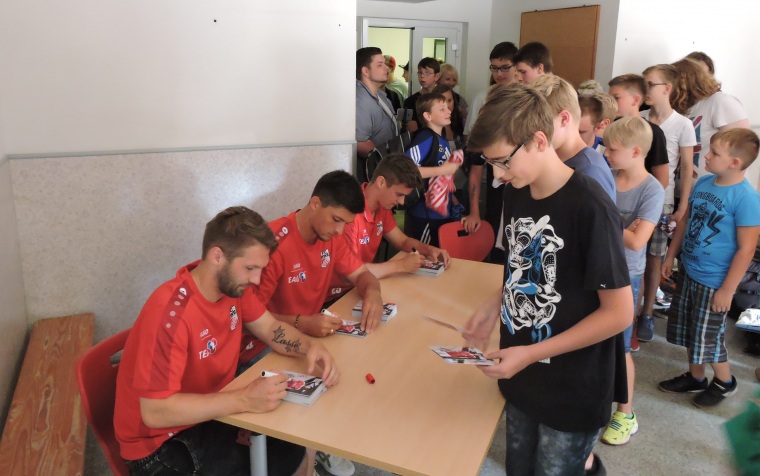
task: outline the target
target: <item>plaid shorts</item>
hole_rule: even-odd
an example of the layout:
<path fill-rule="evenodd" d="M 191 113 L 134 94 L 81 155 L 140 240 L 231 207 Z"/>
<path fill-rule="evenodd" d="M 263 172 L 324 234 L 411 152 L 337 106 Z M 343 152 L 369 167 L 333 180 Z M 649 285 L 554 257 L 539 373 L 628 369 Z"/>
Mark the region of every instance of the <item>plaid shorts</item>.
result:
<path fill-rule="evenodd" d="M 652 256 L 665 256 L 667 251 L 667 243 L 668 237 L 664 231 L 660 227 L 663 217 L 669 217 L 673 214 L 674 206 L 672 205 L 664 205 L 660 220 L 656 225 L 653 233 L 647 245 L 647 253 Z"/>
<path fill-rule="evenodd" d="M 689 363 L 694 364 L 719 363 L 728 361 L 725 344 L 726 314 L 711 311 L 713 296 L 716 290 L 696 282 L 687 275 L 685 271 L 680 271 L 678 277 L 675 294 L 668 312 L 667 341 L 674 344 L 686 347 L 689 355 Z"/>

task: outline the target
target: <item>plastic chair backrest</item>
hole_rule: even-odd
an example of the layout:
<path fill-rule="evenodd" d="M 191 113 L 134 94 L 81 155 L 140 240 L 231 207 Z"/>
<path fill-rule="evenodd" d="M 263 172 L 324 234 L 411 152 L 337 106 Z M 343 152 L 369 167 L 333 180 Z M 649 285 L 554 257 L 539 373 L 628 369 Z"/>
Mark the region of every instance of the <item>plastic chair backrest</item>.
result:
<path fill-rule="evenodd" d="M 128 476 L 129 473 L 120 455 L 120 448 L 114 433 L 113 422 L 118 365 L 111 364 L 111 357 L 123 349 L 129 333 L 130 328 L 102 341 L 89 349 L 78 361 L 76 367 L 77 382 L 85 415 L 93 431 L 96 438 L 104 451 L 111 469 L 116 476 Z"/>
<path fill-rule="evenodd" d="M 487 221 L 483 220 L 480 227 L 477 232 L 467 234 L 464 230 L 462 225 L 459 221 L 448 223 L 440 227 L 438 232 L 440 247 L 448 252 L 451 257 L 476 261 L 482 261 L 487 257 L 494 245 L 495 241 L 494 231 L 491 225 Z"/>

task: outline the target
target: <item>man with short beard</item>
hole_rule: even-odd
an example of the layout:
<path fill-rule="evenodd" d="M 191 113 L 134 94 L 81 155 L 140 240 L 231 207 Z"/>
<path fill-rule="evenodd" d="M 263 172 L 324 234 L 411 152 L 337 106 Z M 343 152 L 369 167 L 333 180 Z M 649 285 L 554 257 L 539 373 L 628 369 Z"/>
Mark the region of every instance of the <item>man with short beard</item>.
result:
<path fill-rule="evenodd" d="M 287 375 L 259 378 L 239 390 L 220 391 L 234 379 L 243 327 L 280 353 L 308 360 L 308 373 L 317 372 L 329 387 L 338 383 L 339 375 L 331 356 L 323 346 L 289 325 L 276 320 L 254 296 L 241 297 L 252 284 L 257 284 L 276 244 L 274 236 L 261 216 L 246 207 L 231 207 L 221 212 L 207 224 L 202 245 L 202 259 L 179 269 L 175 278 L 159 286 L 148 299 L 129 334 L 123 353 L 117 379 L 114 426 L 121 453 L 132 475 L 174 474 L 237 475 L 251 474 L 247 446 L 236 445 L 237 428 L 220 423 L 213 419 L 240 412 L 266 412 L 275 410 L 286 394 Z M 307 474 L 303 448 L 270 438 L 268 446 L 269 475 Z"/>
<path fill-rule="evenodd" d="M 376 47 L 366 47 L 356 51 L 356 110 L 355 139 L 357 143 L 357 175 L 362 182 L 367 180 L 365 169 L 365 162 L 367 157 L 374 149 L 378 149 L 382 154 L 386 154 L 388 142 L 398 134 L 398 130 L 395 116 L 396 112 L 390 100 L 380 89 L 385 86 L 388 76 L 388 69 L 381 50 Z"/>

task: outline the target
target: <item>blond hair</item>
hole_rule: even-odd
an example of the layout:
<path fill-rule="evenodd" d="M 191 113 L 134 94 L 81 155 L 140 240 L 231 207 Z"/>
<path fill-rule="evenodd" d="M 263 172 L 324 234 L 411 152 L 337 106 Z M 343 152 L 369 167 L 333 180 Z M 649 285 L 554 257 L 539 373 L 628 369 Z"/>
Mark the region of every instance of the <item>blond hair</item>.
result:
<path fill-rule="evenodd" d="M 453 74 L 457 79 L 458 81 L 459 75 L 459 74 L 457 70 L 453 65 L 446 63 L 445 63 L 440 66 L 440 73 L 442 78 L 446 73 L 453 73 Z"/>
<path fill-rule="evenodd" d="M 741 169 L 744 170 L 750 166 L 757 157 L 760 149 L 760 140 L 757 135 L 752 130 L 743 128 L 728 129 L 720 130 L 713 135 L 710 140 L 711 144 L 719 142 L 728 146 L 730 155 L 740 159 L 742 163 Z"/>
<path fill-rule="evenodd" d="M 545 97 L 555 116 L 564 110 L 568 111 L 576 124 L 580 123 L 581 113 L 577 92 L 570 83 L 558 76 L 545 74 L 540 76 L 533 81 L 530 86 L 536 89 Z"/>
<path fill-rule="evenodd" d="M 532 142 L 535 133 L 541 130 L 550 142 L 554 131 L 553 126 L 554 115 L 545 97 L 534 88 L 523 84 L 516 83 L 512 84 L 498 84 L 492 87 L 487 96 L 485 104 L 481 108 L 468 139 L 468 149 L 475 151 L 481 151 L 487 147 L 502 141 L 512 145 L 528 144 Z"/>
<path fill-rule="evenodd" d="M 645 119 L 638 117 L 622 117 L 608 126 L 604 132 L 604 140 L 608 147 L 615 143 L 627 148 L 637 146 L 642 150 L 642 156 L 646 156 L 651 147 L 653 136 L 652 129 Z"/>
<path fill-rule="evenodd" d="M 585 81 L 581 82 L 577 90 L 579 97 L 587 96 L 591 96 L 595 93 L 600 93 L 604 91 L 600 83 L 592 79 L 590 79 Z"/>

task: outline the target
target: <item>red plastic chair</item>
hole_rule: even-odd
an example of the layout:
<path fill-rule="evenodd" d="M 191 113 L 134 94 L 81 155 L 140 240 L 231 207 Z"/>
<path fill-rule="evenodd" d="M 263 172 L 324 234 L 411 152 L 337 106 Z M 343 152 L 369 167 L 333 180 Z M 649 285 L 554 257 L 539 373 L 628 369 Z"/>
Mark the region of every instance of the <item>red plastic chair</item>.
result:
<path fill-rule="evenodd" d="M 120 455 L 120 448 L 114 433 L 113 422 L 118 364 L 113 365 L 110 360 L 112 356 L 123 349 L 129 333 L 131 329 L 127 329 L 102 341 L 91 348 L 78 360 L 76 367 L 76 374 L 78 386 L 85 415 L 98 441 L 104 452 L 111 469 L 116 476 L 128 476 L 129 473 Z"/>
<path fill-rule="evenodd" d="M 451 257 L 476 261 L 482 261 L 487 257 L 494 245 L 495 241 L 495 237 L 493 228 L 487 221 L 483 220 L 480 227 L 477 232 L 467 234 L 460 221 L 448 223 L 440 227 L 438 232 L 440 247 L 448 252 Z"/>

